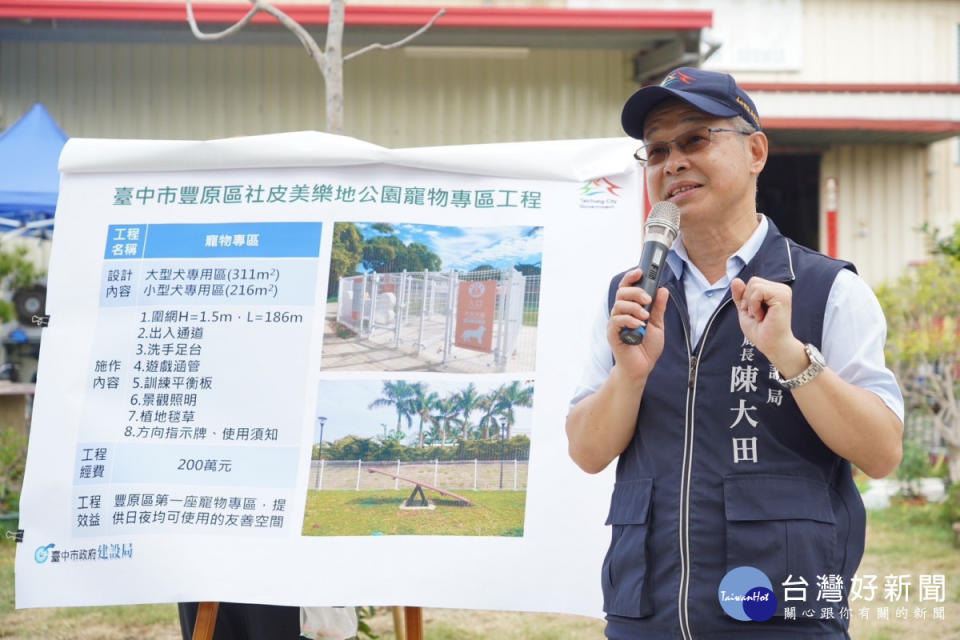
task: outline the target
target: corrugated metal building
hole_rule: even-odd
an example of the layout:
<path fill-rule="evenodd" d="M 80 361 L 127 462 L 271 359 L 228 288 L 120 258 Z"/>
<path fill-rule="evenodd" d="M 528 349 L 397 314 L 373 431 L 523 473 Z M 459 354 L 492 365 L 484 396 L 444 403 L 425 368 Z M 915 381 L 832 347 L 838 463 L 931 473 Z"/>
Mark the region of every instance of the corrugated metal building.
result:
<path fill-rule="evenodd" d="M 443 2 L 449 12 L 409 48 L 367 54 L 345 64 L 345 132 L 390 147 L 621 135 L 618 114 L 624 99 L 643 82 L 655 81 L 673 65 L 698 64 L 733 72 L 755 98 L 775 151 L 761 181 L 760 205 L 799 241 L 854 261 L 873 285 L 898 274 L 907 263 L 924 258 L 923 238 L 913 230 L 925 221 L 944 229 L 960 218 L 960 151 L 954 138 L 960 131 L 960 3 L 947 0 L 784 0 L 769 2 L 722 0 L 611 0 L 492 2 Z M 43 102 L 69 135 L 89 137 L 163 138 L 210 138 L 325 127 L 322 77 L 291 34 L 267 17 L 221 43 L 200 43 L 188 32 L 183 3 L 68 0 L 0 0 L 0 125 L 8 126 L 35 102 Z M 347 0 L 346 50 L 370 43 L 395 41 L 428 21 L 436 9 L 385 2 L 372 4 Z M 244 14 L 249 5 L 227 2 L 198 5 L 197 17 L 205 31 L 219 30 Z M 289 12 L 323 41 L 327 7 L 290 2 Z M 836 215 L 828 214 L 828 184 L 836 185 Z"/>

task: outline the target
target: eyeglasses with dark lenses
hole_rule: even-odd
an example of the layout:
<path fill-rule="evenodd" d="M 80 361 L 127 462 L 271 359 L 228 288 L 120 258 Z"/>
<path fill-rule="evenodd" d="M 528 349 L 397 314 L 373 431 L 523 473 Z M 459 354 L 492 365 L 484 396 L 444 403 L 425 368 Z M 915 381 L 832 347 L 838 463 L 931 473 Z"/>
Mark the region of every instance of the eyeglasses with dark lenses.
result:
<path fill-rule="evenodd" d="M 668 141 L 650 143 L 640 147 L 635 151 L 634 156 L 644 166 L 656 166 L 666 161 L 670 154 L 672 145 L 676 145 L 682 153 L 689 154 L 696 153 L 705 149 L 711 143 L 711 134 L 721 132 L 730 132 L 750 136 L 752 132 L 723 128 L 699 127 L 688 131 Z"/>

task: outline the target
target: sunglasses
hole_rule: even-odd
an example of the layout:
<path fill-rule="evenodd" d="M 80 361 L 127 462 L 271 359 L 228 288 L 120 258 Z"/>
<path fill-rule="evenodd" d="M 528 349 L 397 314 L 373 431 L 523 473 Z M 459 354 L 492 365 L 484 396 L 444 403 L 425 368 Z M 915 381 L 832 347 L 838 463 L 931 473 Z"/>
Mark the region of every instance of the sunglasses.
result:
<path fill-rule="evenodd" d="M 649 167 L 656 166 L 666 161 L 670 154 L 672 145 L 676 145 L 684 154 L 692 154 L 702 151 L 710 144 L 713 133 L 728 132 L 750 136 L 752 132 L 723 128 L 698 127 L 682 134 L 669 141 L 655 142 L 641 146 L 635 151 L 634 156 L 642 165 Z"/>

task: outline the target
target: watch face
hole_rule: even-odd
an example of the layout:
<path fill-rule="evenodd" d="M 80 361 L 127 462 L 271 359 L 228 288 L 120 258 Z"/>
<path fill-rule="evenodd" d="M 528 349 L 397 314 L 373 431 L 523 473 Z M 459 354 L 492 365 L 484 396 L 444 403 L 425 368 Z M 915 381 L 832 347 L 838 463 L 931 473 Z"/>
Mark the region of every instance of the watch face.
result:
<path fill-rule="evenodd" d="M 820 351 L 814 346 L 810 344 L 805 345 L 807 352 L 809 359 L 810 357 L 811 364 L 816 365 L 822 368 L 826 366 L 826 363 L 824 358 Z"/>

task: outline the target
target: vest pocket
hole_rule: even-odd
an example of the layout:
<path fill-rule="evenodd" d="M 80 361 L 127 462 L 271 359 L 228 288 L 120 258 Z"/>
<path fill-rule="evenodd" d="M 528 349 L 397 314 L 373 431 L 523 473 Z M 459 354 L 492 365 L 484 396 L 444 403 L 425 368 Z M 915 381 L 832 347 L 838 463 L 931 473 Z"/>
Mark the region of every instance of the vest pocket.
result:
<path fill-rule="evenodd" d="M 649 554 L 647 545 L 650 507 L 654 481 L 650 478 L 636 480 L 615 482 L 609 514 L 605 524 L 612 525 L 611 543 L 602 566 L 602 587 L 605 613 L 636 618 L 649 616 L 653 613 Z"/>
<path fill-rule="evenodd" d="M 726 520 L 726 571 L 741 566 L 752 566 L 764 572 L 770 580 L 778 600 L 777 615 L 782 615 L 783 607 L 784 582 L 790 577 L 790 585 L 802 585 L 801 578 L 807 582 L 806 588 L 789 591 L 794 597 L 805 591 L 807 605 L 816 604 L 818 576 L 841 573 L 837 546 L 836 520 L 830 498 L 829 488 L 825 483 L 799 477 L 759 474 L 728 476 L 723 479 L 724 501 Z M 795 605 L 799 608 L 805 604 L 796 600 Z"/>

